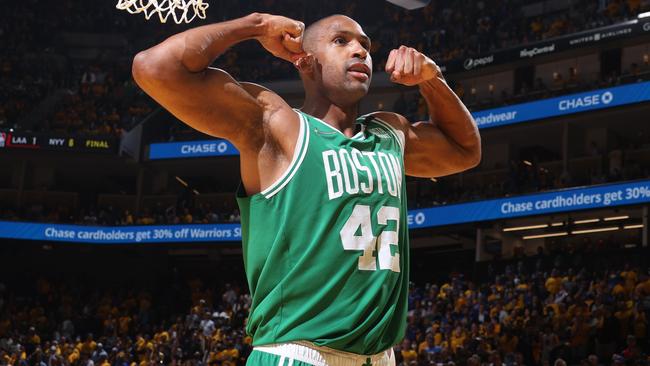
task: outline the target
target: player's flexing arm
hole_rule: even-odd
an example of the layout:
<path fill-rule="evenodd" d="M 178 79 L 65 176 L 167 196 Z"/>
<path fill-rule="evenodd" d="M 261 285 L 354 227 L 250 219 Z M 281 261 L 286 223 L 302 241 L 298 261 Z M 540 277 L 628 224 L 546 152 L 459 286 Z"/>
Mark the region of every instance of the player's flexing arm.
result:
<path fill-rule="evenodd" d="M 209 67 L 215 59 L 229 47 L 248 39 L 257 39 L 271 54 L 288 61 L 292 62 L 304 55 L 301 46 L 304 24 L 284 17 L 255 13 L 239 19 L 198 27 L 172 36 L 161 43 L 136 55 L 133 62 L 132 70 L 135 81 L 149 95 L 183 122 L 204 133 L 231 141 L 240 150 L 242 179 L 248 194 L 257 193 L 274 181 L 288 165 L 291 160 L 299 129 L 299 118 L 279 95 L 255 84 L 237 82 L 226 71 Z"/>
<path fill-rule="evenodd" d="M 394 113 L 379 112 L 375 114 L 405 132 L 405 168 L 408 175 L 422 177 L 438 177 L 460 172 L 474 167 L 481 162 L 481 145 L 480 136 L 473 118 L 462 102 L 450 88 L 442 76 L 440 69 L 431 59 L 414 49 L 403 46 L 390 52 L 386 65 L 386 72 L 390 74 L 393 82 L 409 86 L 417 85 L 427 104 L 430 120 L 412 124 L 404 117 Z"/>

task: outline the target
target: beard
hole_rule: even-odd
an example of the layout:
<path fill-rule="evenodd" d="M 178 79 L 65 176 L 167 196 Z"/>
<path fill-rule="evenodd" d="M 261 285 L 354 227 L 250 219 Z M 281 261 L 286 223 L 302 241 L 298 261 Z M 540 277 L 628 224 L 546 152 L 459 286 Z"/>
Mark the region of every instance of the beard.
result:
<path fill-rule="evenodd" d="M 338 105 L 343 106 L 357 104 L 362 98 L 366 96 L 369 90 L 370 78 L 367 81 L 363 82 L 355 78 L 348 73 L 347 68 L 342 71 L 338 71 L 336 75 L 328 74 L 323 75 L 322 89 L 329 100 Z"/>

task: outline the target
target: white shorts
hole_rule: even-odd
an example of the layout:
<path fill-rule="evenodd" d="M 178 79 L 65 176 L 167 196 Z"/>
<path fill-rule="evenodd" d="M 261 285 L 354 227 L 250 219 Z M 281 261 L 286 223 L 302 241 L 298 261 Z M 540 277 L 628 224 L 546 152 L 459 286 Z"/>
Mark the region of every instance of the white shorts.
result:
<path fill-rule="evenodd" d="M 259 346 L 254 347 L 253 351 L 257 351 L 275 355 L 280 357 L 278 365 L 283 365 L 292 366 L 294 361 L 298 361 L 316 366 L 395 366 L 396 364 L 394 353 L 392 348 L 374 355 L 362 355 L 335 350 L 327 347 L 320 347 L 305 341 Z"/>

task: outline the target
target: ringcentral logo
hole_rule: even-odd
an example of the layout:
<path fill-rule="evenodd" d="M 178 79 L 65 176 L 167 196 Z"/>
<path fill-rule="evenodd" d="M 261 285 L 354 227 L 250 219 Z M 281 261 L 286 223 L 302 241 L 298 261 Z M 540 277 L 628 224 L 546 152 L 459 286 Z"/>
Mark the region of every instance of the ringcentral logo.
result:
<path fill-rule="evenodd" d="M 547 46 L 541 47 L 537 47 L 530 49 L 522 49 L 520 52 L 520 56 L 521 58 L 528 57 L 533 57 L 542 54 L 550 53 L 555 51 L 555 43 L 552 44 Z"/>
<path fill-rule="evenodd" d="M 485 65 L 490 64 L 494 61 L 494 55 L 490 55 L 490 56 L 480 58 L 472 59 L 474 58 L 469 58 L 465 60 L 463 65 L 466 70 L 470 70 L 476 67 Z"/>
<path fill-rule="evenodd" d="M 581 97 L 574 98 L 561 100 L 558 105 L 559 110 L 565 111 L 568 110 L 589 107 L 594 107 L 601 104 L 609 104 L 614 100 L 614 95 L 610 91 L 606 91 L 601 94 L 594 94 Z"/>

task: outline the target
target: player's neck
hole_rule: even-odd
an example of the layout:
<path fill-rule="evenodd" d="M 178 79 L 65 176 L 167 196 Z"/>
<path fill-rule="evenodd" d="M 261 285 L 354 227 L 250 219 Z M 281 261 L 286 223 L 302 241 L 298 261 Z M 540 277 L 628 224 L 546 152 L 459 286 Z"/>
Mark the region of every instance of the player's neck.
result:
<path fill-rule="evenodd" d="M 358 115 L 358 104 L 343 107 L 339 106 L 324 98 L 313 97 L 311 98 L 307 97 L 301 109 L 303 112 L 320 119 L 340 131 L 347 136 L 350 137 L 356 133 L 355 128 L 355 122 Z"/>

